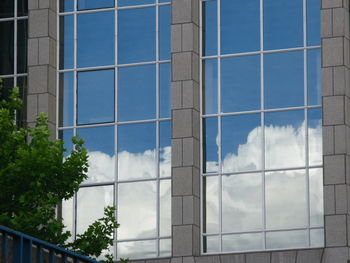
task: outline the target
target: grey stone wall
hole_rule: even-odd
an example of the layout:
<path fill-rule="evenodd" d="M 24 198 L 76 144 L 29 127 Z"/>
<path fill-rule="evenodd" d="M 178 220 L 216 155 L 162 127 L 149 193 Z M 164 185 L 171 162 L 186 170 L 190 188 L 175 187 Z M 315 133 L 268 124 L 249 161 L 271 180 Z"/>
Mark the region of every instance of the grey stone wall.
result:
<path fill-rule="evenodd" d="M 27 107 L 27 121 L 29 125 L 34 125 L 37 115 L 41 112 L 45 112 L 48 117 L 50 127 L 53 133 L 52 137 L 55 137 L 56 117 L 56 50 L 57 40 L 56 42 L 57 29 L 56 0 L 28 0 L 29 15 L 28 20 L 29 25 L 28 40 L 28 84 Z"/>

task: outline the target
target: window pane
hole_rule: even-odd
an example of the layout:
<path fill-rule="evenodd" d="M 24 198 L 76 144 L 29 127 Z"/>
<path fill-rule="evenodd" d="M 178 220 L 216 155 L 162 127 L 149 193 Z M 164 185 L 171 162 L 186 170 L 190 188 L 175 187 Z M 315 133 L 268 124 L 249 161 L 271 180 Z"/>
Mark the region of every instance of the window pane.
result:
<path fill-rule="evenodd" d="M 303 46 L 303 0 L 281 0 L 277 1 L 273 0 L 264 0 L 264 49 L 282 49 L 286 48 L 299 47 Z"/>
<path fill-rule="evenodd" d="M 114 181 L 115 177 L 114 169 L 115 163 L 114 126 L 105 126 L 103 127 L 83 128 L 77 130 L 77 133 L 85 142 L 84 146 L 87 148 L 89 157 L 89 162 L 88 179 L 83 183 L 98 182 L 107 182 Z"/>
<path fill-rule="evenodd" d="M 70 198 L 72 199 L 62 201 L 62 217 L 64 221 L 65 226 L 64 230 L 66 231 L 70 231 L 73 235 L 74 232 L 73 227 L 74 229 L 73 207 L 73 198 Z M 74 237 L 71 237 L 66 241 L 71 242 L 74 240 Z"/>
<path fill-rule="evenodd" d="M 305 170 L 292 170 L 290 171 L 285 171 L 267 172 L 265 175 L 265 183 L 266 191 L 265 189 L 266 201 L 266 225 L 267 229 L 281 229 L 290 228 L 307 227 L 307 216 L 306 179 Z"/>
<path fill-rule="evenodd" d="M 60 76 L 60 87 L 59 102 L 60 106 L 59 107 L 60 110 L 59 115 L 59 124 L 61 127 L 64 126 L 73 126 L 74 124 L 74 73 L 72 72 L 65 72 L 67 73 L 62 73 L 58 76 Z"/>
<path fill-rule="evenodd" d="M 225 58 L 221 60 L 221 92 L 222 112 L 235 112 L 253 110 L 260 110 L 260 97 L 260 55 L 248 56 Z"/>
<path fill-rule="evenodd" d="M 63 69 L 73 68 L 74 60 L 74 16 L 72 15 L 67 15 L 69 16 L 64 16 L 59 18 L 60 20 L 60 68 Z"/>
<path fill-rule="evenodd" d="M 295 248 L 308 247 L 307 239 L 307 231 L 305 230 L 299 230 L 295 231 L 288 231 L 274 232 L 266 233 L 266 248 L 269 249 L 278 249 L 289 248 L 287 249 Z"/>
<path fill-rule="evenodd" d="M 322 229 L 311 229 L 310 232 L 310 242 L 311 247 L 324 247 L 324 230 Z"/>
<path fill-rule="evenodd" d="M 265 114 L 265 168 L 268 169 L 305 166 L 305 128 L 304 111 L 301 110 L 295 111 L 273 112 Z"/>
<path fill-rule="evenodd" d="M 170 236 L 171 234 L 171 181 L 169 180 L 161 180 L 160 183 L 160 236 Z"/>
<path fill-rule="evenodd" d="M 204 236 L 203 239 L 203 252 L 206 253 L 220 252 L 220 236 Z"/>
<path fill-rule="evenodd" d="M 13 17 L 14 15 L 14 0 L 1 0 L 0 3 L 0 18 Z M 7 38 L 0 37 L 1 40 L 5 39 Z M 0 30 L 1 33 L 3 31 L 1 30 Z"/>
<path fill-rule="evenodd" d="M 219 148 L 218 122 L 217 118 L 213 117 L 214 118 L 205 118 L 203 121 L 203 140 L 204 138 L 203 145 L 203 173 L 217 172 L 219 168 L 218 158 Z"/>
<path fill-rule="evenodd" d="M 64 141 L 64 145 L 63 145 L 66 150 L 65 154 L 64 152 L 64 157 L 65 157 L 69 156 L 73 148 L 72 138 L 73 136 L 73 130 L 71 129 L 67 130 L 60 130 L 59 133 L 59 138 Z"/>
<path fill-rule="evenodd" d="M 160 255 L 158 256 L 165 256 L 163 257 L 169 256 L 167 257 L 171 256 L 171 239 L 161 239 L 160 242 Z"/>
<path fill-rule="evenodd" d="M 0 75 L 6 75 L 13 74 L 14 72 L 14 25 L 13 21 L 5 21 L 1 22 L 0 23 L 0 40 L 1 38 L 0 45 Z M 0 8 L 0 10 L 4 10 L 2 9 Z"/>
<path fill-rule="evenodd" d="M 114 41 L 115 37 L 114 22 L 114 11 L 110 11 L 108 12 L 103 12 L 84 14 L 78 15 L 78 45 L 77 49 L 78 57 L 78 67 L 87 67 L 109 65 L 114 65 Z"/>
<path fill-rule="evenodd" d="M 308 127 L 309 159 L 309 165 L 322 165 L 322 109 L 310 109 L 308 112 Z"/>
<path fill-rule="evenodd" d="M 202 23 L 203 28 L 202 35 L 203 39 L 202 48 L 203 56 L 217 55 L 217 2 L 216 0 L 212 0 L 210 1 L 206 1 L 202 2 Z"/>
<path fill-rule="evenodd" d="M 26 73 L 27 71 L 27 50 L 28 34 L 27 19 L 23 20 L 18 20 L 17 25 L 17 73 Z"/>
<path fill-rule="evenodd" d="M 321 83 L 321 60 L 320 49 L 315 49 L 307 51 L 307 57 L 308 65 L 307 69 L 308 73 L 308 104 L 311 105 L 321 105 L 321 98 L 322 94 Z"/>
<path fill-rule="evenodd" d="M 99 1 L 93 0 L 78 0 L 78 10 L 91 9 L 103 8 L 114 7 L 114 0 L 97 0 Z"/>
<path fill-rule="evenodd" d="M 235 1 L 229 0 L 221 0 L 221 53 L 223 54 L 245 52 L 260 50 L 260 0 L 255 0 Z"/>
<path fill-rule="evenodd" d="M 140 124 L 136 124 L 120 125 L 118 128 L 118 179 L 121 180 L 135 179 L 148 178 L 152 178 L 156 177 L 157 170 L 156 151 L 156 128 L 155 123 L 144 123 Z"/>
<path fill-rule="evenodd" d="M 77 104 L 78 102 L 77 109 L 78 113 L 77 116 L 77 120 L 78 124 L 88 124 L 95 123 L 114 122 L 114 70 L 100 70 L 98 71 L 78 72 L 78 77 Z"/>
<path fill-rule="evenodd" d="M 160 56 L 160 60 L 166 60 L 170 59 L 170 25 L 171 21 L 170 9 L 170 5 L 165 5 L 167 6 L 160 6 L 159 9 L 159 38 L 160 44 L 159 42 Z"/>
<path fill-rule="evenodd" d="M 313 45 L 320 45 L 321 36 L 320 31 L 320 4 L 320 0 L 308 0 L 307 3 L 307 34 L 308 32 L 307 39 L 307 44 L 312 46 Z"/>
<path fill-rule="evenodd" d="M 316 227 L 318 226 L 323 227 L 324 223 L 323 218 L 324 211 L 323 206 L 324 206 L 323 201 L 323 172 L 322 168 L 319 168 L 315 169 L 310 169 L 309 172 L 309 183 L 310 191 L 309 189 L 310 199 L 310 223 L 311 227 Z"/>
<path fill-rule="evenodd" d="M 137 120 L 152 119 L 156 118 L 156 65 L 143 65 L 145 66 L 127 67 L 119 68 L 118 85 L 118 121 L 126 121 Z"/>
<path fill-rule="evenodd" d="M 265 108 L 269 109 L 274 108 L 292 107 L 304 105 L 304 81 L 303 58 L 303 51 L 296 51 L 292 52 L 286 52 L 269 54 L 265 55 L 264 64 L 265 69 L 264 76 L 264 84 Z"/>
<path fill-rule="evenodd" d="M 160 128 L 159 135 L 160 136 L 159 163 L 160 177 L 170 177 L 171 175 L 171 124 L 170 120 L 165 122 L 160 122 L 159 124 Z"/>
<path fill-rule="evenodd" d="M 260 120 L 261 118 L 260 114 L 252 114 L 248 115 L 227 116 L 222 117 L 222 136 L 221 140 L 222 148 L 222 172 L 229 172 L 252 171 L 261 169 L 261 140 L 262 142 L 261 133 L 261 124 Z"/>
<path fill-rule="evenodd" d="M 156 44 L 155 7 L 149 8 L 132 9 L 124 10 L 120 10 L 118 14 L 118 31 L 119 35 L 118 42 L 118 63 L 120 64 L 140 62 L 151 61 L 155 61 L 156 49 Z"/>
<path fill-rule="evenodd" d="M 74 11 L 74 1 L 70 0 L 61 0 L 60 3 L 60 12 L 67 12 Z"/>
<path fill-rule="evenodd" d="M 88 229 L 86 228 L 97 219 L 103 217 L 104 213 L 104 206 L 113 206 L 113 186 L 103 186 L 101 187 L 90 187 L 80 188 L 77 195 L 77 219 L 76 224 L 77 230 L 77 234 L 81 234 Z"/>
<path fill-rule="evenodd" d="M 139 241 L 125 242 L 121 242 L 117 244 L 117 253 L 118 257 L 123 258 L 131 258 L 135 259 L 138 258 L 140 259 L 145 258 L 153 258 L 157 256 L 156 253 L 156 249 L 157 241 L 155 240 L 147 240 L 145 241 Z"/>
<path fill-rule="evenodd" d="M 253 233 L 249 234 L 226 235 L 222 236 L 222 246 L 223 252 L 236 251 L 242 251 L 257 250 L 262 249 L 263 239 L 263 235 L 260 233 Z"/>
<path fill-rule="evenodd" d="M 3 90 L 0 90 L 0 100 L 4 99 L 7 100 L 8 100 L 9 97 L 14 86 L 14 79 L 12 78 L 4 78 L 0 80 L 2 80 Z"/>
<path fill-rule="evenodd" d="M 156 235 L 156 217 L 157 213 L 156 204 L 156 181 L 150 181 L 148 182 L 120 183 L 118 186 L 118 222 L 121 226 L 118 230 L 118 239 L 123 239 L 155 237 Z"/>
<path fill-rule="evenodd" d="M 217 59 L 208 59 L 203 61 L 203 66 L 202 70 L 203 78 L 203 99 L 204 103 L 203 112 L 205 114 L 213 114 L 218 112 L 218 72 Z"/>
<path fill-rule="evenodd" d="M 204 208 L 203 214 L 204 218 L 203 227 L 203 233 L 217 233 L 220 231 L 219 228 L 219 189 L 218 182 L 219 176 L 204 176 L 203 179 L 203 189 L 205 189 L 203 200 L 204 205 L 203 210 Z"/>
<path fill-rule="evenodd" d="M 28 14 L 28 0 L 17 0 L 17 10 L 18 16 L 27 16 Z M 0 9 L 1 11 L 1 7 Z"/>
<path fill-rule="evenodd" d="M 257 173 L 258 174 L 247 174 L 225 175 L 222 178 L 222 232 L 243 232 L 251 230 L 258 230 L 263 227 L 262 222 L 263 217 L 262 214 L 262 175 Z"/>
<path fill-rule="evenodd" d="M 161 64 L 160 65 L 160 113 L 160 118 L 170 118 L 170 110 L 171 106 L 170 99 L 171 73 L 171 68 L 170 63 L 163 63 Z"/>
<path fill-rule="evenodd" d="M 155 0 L 118 0 L 118 6 L 122 7 L 123 6 L 132 6 L 136 5 L 151 4 L 155 3 Z"/>
<path fill-rule="evenodd" d="M 25 127 L 27 124 L 27 92 L 27 76 L 22 76 L 24 77 L 17 77 L 17 85 L 19 88 L 19 95 L 21 99 L 23 102 L 23 107 L 19 110 L 16 113 L 16 121 L 18 126 L 21 127 Z"/>

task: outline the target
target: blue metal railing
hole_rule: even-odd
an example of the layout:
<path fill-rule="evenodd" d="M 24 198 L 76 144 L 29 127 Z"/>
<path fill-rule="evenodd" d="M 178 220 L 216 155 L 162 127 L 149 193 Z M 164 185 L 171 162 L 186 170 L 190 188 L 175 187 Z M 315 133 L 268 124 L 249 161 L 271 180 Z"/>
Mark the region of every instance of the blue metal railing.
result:
<path fill-rule="evenodd" d="M 64 263 L 68 263 L 75 262 L 73 263 L 83 262 L 94 263 L 98 263 L 98 261 L 94 260 L 59 247 L 38 239 L 19 232 L 13 230 L 4 226 L 0 226 L 0 233 L 2 234 L 1 241 L 1 255 L 0 262 L 5 263 L 41 263 L 45 262 L 52 263 L 56 263 L 60 262 Z M 44 254 L 48 255 L 48 262 L 47 259 L 44 262 Z M 33 256 L 33 248 L 35 248 L 36 252 Z M 36 260 L 32 261 L 34 257 Z M 9 243 L 12 243 L 10 247 Z"/>

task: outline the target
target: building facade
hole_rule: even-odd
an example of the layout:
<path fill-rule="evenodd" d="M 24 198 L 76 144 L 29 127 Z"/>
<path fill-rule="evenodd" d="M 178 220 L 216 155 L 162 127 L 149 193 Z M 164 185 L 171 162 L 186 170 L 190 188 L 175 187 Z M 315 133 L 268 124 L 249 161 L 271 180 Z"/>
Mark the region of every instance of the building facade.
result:
<path fill-rule="evenodd" d="M 118 230 L 112 250 L 118 257 L 128 257 L 143 261 L 184 263 L 237 262 L 251 263 L 256 262 L 346 262 L 350 259 L 349 182 L 350 126 L 349 41 L 349 0 L 309 0 L 287 1 L 258 0 L 242 1 L 218 0 L 102 0 L 37 0 L 19 1 L 7 0 L 0 3 L 0 74 L 7 86 L 18 85 L 26 88 L 26 117 L 28 125 L 33 125 L 39 112 L 47 113 L 54 136 L 65 139 L 77 134 L 86 139 L 86 145 L 90 153 L 90 177 L 73 199 L 64 203 L 62 211 L 69 229 L 75 234 L 82 232 L 85 226 L 101 214 L 104 205 L 117 204 L 119 223 L 127 227 Z"/>

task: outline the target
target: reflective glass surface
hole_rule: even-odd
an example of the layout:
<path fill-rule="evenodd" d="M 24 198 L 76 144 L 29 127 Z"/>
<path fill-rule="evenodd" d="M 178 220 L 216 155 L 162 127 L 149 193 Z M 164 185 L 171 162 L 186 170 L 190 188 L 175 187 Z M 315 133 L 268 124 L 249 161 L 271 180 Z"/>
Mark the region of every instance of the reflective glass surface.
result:
<path fill-rule="evenodd" d="M 264 0 L 264 49 L 282 49 L 286 48 L 299 47 L 303 46 L 303 0 L 281 0 L 277 1 L 273 0 Z"/>
<path fill-rule="evenodd" d="M 321 40 L 320 35 L 321 37 L 320 30 L 320 8 L 321 10 L 320 4 L 320 0 L 308 0 L 306 1 L 307 5 L 307 44 L 310 45 L 320 45 Z"/>
<path fill-rule="evenodd" d="M 205 192 L 203 196 L 203 201 L 205 205 L 203 213 L 205 225 L 204 223 L 203 228 L 204 226 L 203 232 L 208 233 L 219 233 L 219 187 L 218 176 L 204 176 L 203 179 L 203 189 L 205 189 Z"/>
<path fill-rule="evenodd" d="M 263 235 L 260 233 L 251 233 L 249 234 L 225 235 L 222 238 L 222 243 L 223 249 L 222 247 L 223 252 L 234 251 L 242 251 L 257 250 L 262 248 L 262 243 Z"/>
<path fill-rule="evenodd" d="M 171 175 L 171 121 L 168 121 L 164 122 L 160 122 L 159 124 L 160 128 L 159 133 L 160 138 L 159 145 L 160 143 L 159 156 L 159 176 L 162 177 L 170 177 Z"/>
<path fill-rule="evenodd" d="M 322 229 L 311 229 L 310 232 L 310 243 L 312 247 L 324 247 L 324 230 Z"/>
<path fill-rule="evenodd" d="M 306 175 L 304 170 L 293 170 L 289 171 L 284 171 L 268 172 L 265 174 L 266 212 L 266 227 L 269 229 L 280 229 L 304 227 L 307 227 L 307 218 L 306 209 L 307 205 L 306 188 Z"/>
<path fill-rule="evenodd" d="M 322 165 L 322 111 L 319 107 L 318 109 L 310 109 L 308 112 L 308 144 L 309 156 L 309 165 Z"/>
<path fill-rule="evenodd" d="M 73 148 L 73 144 L 71 138 L 72 140 L 73 134 L 73 130 L 71 129 L 67 130 L 63 130 L 59 131 L 59 138 L 64 141 L 64 145 L 63 145 L 66 150 L 64 154 L 65 158 L 66 157 L 69 155 Z"/>
<path fill-rule="evenodd" d="M 299 248 L 306 247 L 308 246 L 307 241 L 307 231 L 303 230 L 299 230 L 295 231 L 286 231 L 274 232 L 266 233 L 266 247 L 269 249 L 274 249 L 293 248 Z"/>
<path fill-rule="evenodd" d="M 203 1 L 202 4 L 202 25 L 203 29 L 202 34 L 202 50 L 203 56 L 217 55 L 217 2 L 216 0 L 212 0 L 210 1 Z"/>
<path fill-rule="evenodd" d="M 220 241 L 220 236 L 205 236 L 204 235 L 203 240 L 204 253 L 207 253 L 220 252 L 220 247 L 219 247 L 221 240 Z"/>
<path fill-rule="evenodd" d="M 322 91 L 321 84 L 321 51 L 322 50 L 318 49 L 307 50 L 307 71 L 308 75 L 307 79 L 308 91 L 308 104 L 311 105 L 321 105 L 321 95 Z"/>
<path fill-rule="evenodd" d="M 221 53 L 224 54 L 246 52 L 260 50 L 260 0 L 247 0 L 243 1 L 221 0 Z"/>
<path fill-rule="evenodd" d="M 171 8 L 170 4 L 165 6 L 160 6 L 159 9 L 159 18 L 160 22 L 159 27 L 159 48 L 160 48 L 159 52 L 159 56 L 161 60 L 166 60 L 170 59 L 170 28 L 171 18 L 170 11 L 171 13 L 170 6 Z"/>
<path fill-rule="evenodd" d="M 114 65 L 114 44 L 115 38 L 114 19 L 115 11 L 109 11 L 107 12 L 103 12 L 83 14 L 78 14 L 77 31 L 78 35 L 77 52 L 78 67 L 87 67 L 109 65 Z"/>
<path fill-rule="evenodd" d="M 205 107 L 203 108 L 203 112 L 206 114 L 218 113 L 218 70 L 217 59 L 208 59 L 203 61 L 202 73 L 203 83 L 203 87 L 202 94 Z"/>
<path fill-rule="evenodd" d="M 156 24 L 155 13 L 156 11 L 154 7 L 148 8 L 130 9 L 124 10 L 120 10 L 118 14 L 118 31 L 119 35 L 118 40 L 118 63 L 123 64 L 139 62 L 152 61 L 156 60 L 156 29 L 155 22 Z"/>
<path fill-rule="evenodd" d="M 159 100 L 160 106 L 160 117 L 163 118 L 170 118 L 170 108 L 171 102 L 170 104 L 170 99 L 171 73 L 171 68 L 170 63 L 164 63 L 160 64 L 160 93 L 160 102 Z"/>
<path fill-rule="evenodd" d="M 140 238 L 155 237 L 156 235 L 156 182 L 152 181 L 147 182 L 122 183 L 118 185 L 118 222 L 122 227 L 118 228 L 118 239 L 135 238 Z"/>
<path fill-rule="evenodd" d="M 0 3 L 0 18 L 14 17 L 14 0 L 1 0 Z M 5 39 L 1 37 L 0 39 Z M 2 31 L 1 29 L 0 32 Z"/>
<path fill-rule="evenodd" d="M 72 15 L 68 15 L 66 16 L 62 16 L 58 19 L 60 19 L 60 68 L 63 69 L 73 68 L 74 60 L 74 16 Z"/>
<path fill-rule="evenodd" d="M 77 234 L 82 234 L 87 228 L 87 227 L 97 219 L 103 217 L 104 213 L 104 206 L 113 206 L 113 186 L 101 186 L 99 187 L 90 187 L 80 188 L 77 194 L 77 221 L 76 226 L 77 230 Z"/>
<path fill-rule="evenodd" d="M 142 66 L 136 66 L 119 68 L 118 83 L 118 121 L 126 121 L 137 120 L 152 119 L 156 118 L 156 65 L 144 65 Z"/>
<path fill-rule="evenodd" d="M 260 93 L 260 55 L 255 55 L 253 56 L 243 56 L 227 58 L 223 58 L 221 61 L 221 96 L 222 112 L 235 112 L 253 110 L 259 110 L 261 98 Z"/>
<path fill-rule="evenodd" d="M 254 174 L 246 174 L 226 175 L 222 176 L 222 232 L 237 232 L 253 230 L 260 230 L 263 226 L 262 221 L 263 217 L 262 208 L 262 175 L 258 173 Z"/>
<path fill-rule="evenodd" d="M 73 230 L 74 225 L 73 222 L 73 199 L 71 198 L 72 199 L 62 201 L 62 217 L 64 220 L 65 228 L 63 228 L 67 231 L 71 231 L 69 232 L 74 233 Z M 67 240 L 68 242 L 72 242 L 74 238 L 72 237 Z"/>
<path fill-rule="evenodd" d="M 251 114 L 247 115 L 227 116 L 222 117 L 222 134 L 221 138 L 222 152 L 222 171 L 224 172 L 253 171 L 261 168 L 261 141 L 262 143 L 261 133 L 260 114 Z"/>
<path fill-rule="evenodd" d="M 94 127 L 77 129 L 77 133 L 85 142 L 83 146 L 87 148 L 89 157 L 89 162 L 88 179 L 83 183 L 98 182 L 109 182 L 114 181 L 115 177 L 114 169 L 115 165 L 114 136 L 114 126 L 105 126 L 103 127 Z"/>
<path fill-rule="evenodd" d="M 1 21 L 0 24 L 0 40 L 1 38 L 0 45 L 0 75 L 6 75 L 13 74 L 14 72 L 14 25 L 13 21 Z M 0 10 L 4 10 L 2 9 L 0 8 Z"/>
<path fill-rule="evenodd" d="M 152 178 L 156 177 L 157 170 L 156 149 L 156 128 L 155 123 L 143 123 L 141 124 L 134 124 L 120 125 L 118 128 L 118 179 L 121 180 L 131 179 Z"/>
<path fill-rule="evenodd" d="M 27 16 L 28 14 L 28 0 L 17 0 L 17 15 L 20 16 Z M 1 11 L 1 6 L 0 9 Z"/>
<path fill-rule="evenodd" d="M 323 215 L 324 213 L 323 205 L 324 207 L 323 198 L 323 172 L 322 168 L 318 168 L 314 169 L 310 169 L 309 172 L 309 184 L 310 188 L 309 192 L 310 196 L 310 225 L 313 227 L 322 227 L 324 223 Z"/>
<path fill-rule="evenodd" d="M 1 101 L 3 99 L 8 99 L 11 93 L 11 91 L 14 85 L 14 79 L 12 78 L 2 78 L 2 80 L 3 90 L 1 90 L 0 97 Z"/>
<path fill-rule="evenodd" d="M 83 124 L 95 123 L 114 122 L 114 69 L 110 70 L 104 70 L 80 72 L 78 74 L 77 101 L 77 124 Z"/>
<path fill-rule="evenodd" d="M 154 4 L 155 2 L 155 0 L 118 0 L 118 5 L 119 7 L 128 6 L 132 6 L 148 4 Z"/>
<path fill-rule="evenodd" d="M 74 11 L 74 1 L 70 0 L 62 0 L 59 2 L 60 6 L 60 12 L 65 12 Z"/>
<path fill-rule="evenodd" d="M 219 168 L 218 158 L 219 148 L 219 143 L 220 143 L 218 131 L 218 122 L 217 118 L 214 117 L 210 118 L 205 118 L 203 121 L 203 136 L 205 136 L 203 139 L 203 173 L 217 172 Z"/>
<path fill-rule="evenodd" d="M 163 236 L 170 236 L 171 234 L 171 181 L 169 180 L 161 180 L 160 183 L 160 235 Z"/>
<path fill-rule="evenodd" d="M 167 257 L 171 256 L 171 239 L 161 239 L 160 242 L 160 256 L 165 256 L 163 257 L 169 256 Z"/>
<path fill-rule="evenodd" d="M 22 20 L 18 20 L 17 23 L 17 73 L 26 73 L 27 71 L 27 51 L 28 31 L 28 21 L 29 20 L 26 19 Z"/>
<path fill-rule="evenodd" d="M 264 62 L 265 71 L 264 72 L 264 82 L 265 108 L 269 109 L 274 108 L 292 107 L 304 105 L 304 81 L 303 58 L 303 51 L 296 51 L 292 52 L 285 52 L 269 54 L 265 55 Z"/>
<path fill-rule="evenodd" d="M 92 9 L 103 8 L 114 7 L 114 0 L 97 0 L 99 1 L 93 0 L 78 0 L 78 10 Z"/>
<path fill-rule="evenodd" d="M 60 126 L 73 126 L 74 124 L 74 73 L 72 72 L 67 72 L 65 73 L 60 73 L 59 77 L 60 79 L 59 97 L 60 99 L 59 104 L 60 102 L 60 107 L 59 118 Z"/>
<path fill-rule="evenodd" d="M 156 247 L 157 241 L 155 240 L 148 240 L 144 241 L 140 241 L 122 242 L 118 243 L 117 247 L 117 251 L 118 257 L 125 258 L 140 258 L 138 259 L 156 257 Z"/>
<path fill-rule="evenodd" d="M 299 110 L 297 111 L 271 112 L 265 114 L 265 165 L 266 169 L 293 167 L 305 166 L 305 131 L 304 110 Z"/>

